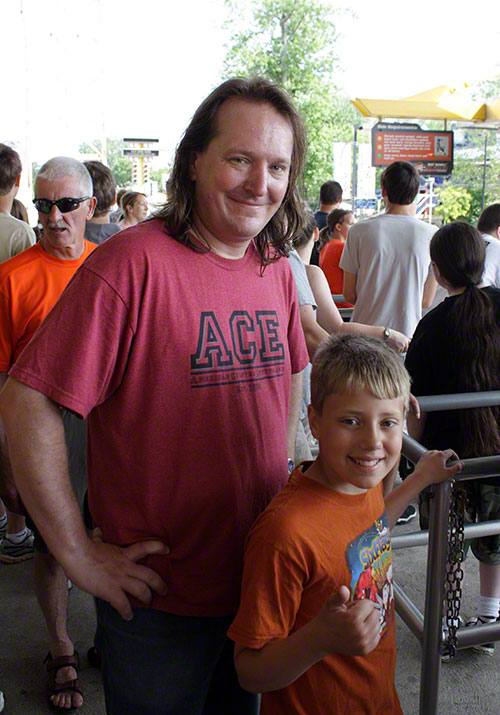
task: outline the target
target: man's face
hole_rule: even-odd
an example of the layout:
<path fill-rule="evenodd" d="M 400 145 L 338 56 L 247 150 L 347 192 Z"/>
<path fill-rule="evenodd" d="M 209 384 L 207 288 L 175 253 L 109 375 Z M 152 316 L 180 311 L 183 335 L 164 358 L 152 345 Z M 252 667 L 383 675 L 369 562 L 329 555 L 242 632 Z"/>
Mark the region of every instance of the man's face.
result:
<path fill-rule="evenodd" d="M 312 434 L 319 440 L 320 452 L 318 459 L 321 467 L 323 481 L 336 491 L 348 494 L 357 494 L 377 486 L 397 463 L 400 457 L 404 416 L 403 398 L 385 399 L 378 399 L 365 389 L 353 394 L 333 393 L 326 398 L 321 415 L 317 414 L 310 405 L 309 416 Z"/>
<path fill-rule="evenodd" d="M 277 113 L 270 104 L 231 99 L 223 104 L 217 114 L 217 133 L 204 151 L 192 156 L 191 177 L 195 182 L 194 201 L 194 226 L 213 251 L 226 257 L 239 258 L 244 254 L 249 243 L 264 227 L 280 207 L 287 189 L 293 148 L 293 129 L 288 119 Z"/>
<path fill-rule="evenodd" d="M 41 245 L 49 254 L 62 258 L 70 259 L 79 257 L 84 250 L 84 234 L 86 221 L 92 217 L 96 202 L 95 198 L 91 198 L 81 203 L 73 212 L 61 213 L 57 206 L 53 205 L 49 214 L 38 212 L 39 221 L 43 228 L 43 236 L 41 240 Z M 35 181 L 35 195 L 37 199 L 43 198 L 53 200 L 67 197 L 72 198 L 81 198 L 83 194 L 77 177 L 67 176 L 52 180 L 41 178 Z"/>

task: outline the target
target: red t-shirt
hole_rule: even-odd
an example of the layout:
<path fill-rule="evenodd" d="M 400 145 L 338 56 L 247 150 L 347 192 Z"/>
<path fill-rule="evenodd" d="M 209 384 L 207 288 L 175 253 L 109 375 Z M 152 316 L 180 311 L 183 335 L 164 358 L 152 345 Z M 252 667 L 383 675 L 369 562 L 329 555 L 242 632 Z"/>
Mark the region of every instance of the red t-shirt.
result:
<path fill-rule="evenodd" d="M 325 274 L 333 295 L 343 295 L 343 284 L 344 272 L 339 266 L 340 259 L 346 242 L 336 239 L 332 239 L 323 247 L 320 253 L 319 264 Z M 349 302 L 338 302 L 336 307 L 354 307 Z"/>
<path fill-rule="evenodd" d="M 267 267 L 261 276 L 259 259 L 252 243 L 242 260 L 225 259 L 211 252 L 199 254 L 168 236 L 157 219 L 112 236 L 90 257 L 12 370 L 12 376 L 49 396 L 56 402 L 88 419 L 88 460 L 90 510 L 106 541 L 126 545 L 147 539 L 159 539 L 169 544 L 171 555 L 149 557 L 145 562 L 163 577 L 170 588 L 166 597 L 154 597 L 152 607 L 175 613 L 196 616 L 219 616 L 236 612 L 245 538 L 253 521 L 287 479 L 286 434 L 291 375 L 301 371 L 308 362 L 298 311 L 295 287 L 288 261 L 282 260 Z"/>
<path fill-rule="evenodd" d="M 349 587 L 352 600 L 371 599 L 379 610 L 381 618 L 381 639 L 375 649 L 366 656 L 328 655 L 310 668 L 293 683 L 284 688 L 263 694 L 261 715 L 380 715 L 403 715 L 394 684 L 396 650 L 390 538 L 381 485 L 360 495 L 348 495 L 337 492 L 309 478 L 296 467 L 288 484 L 274 499 L 252 528 L 246 548 L 240 609 L 227 634 L 236 642 L 248 648 L 259 649 L 271 641 L 285 638 L 316 617 L 330 595 L 336 593 L 343 584 Z"/>

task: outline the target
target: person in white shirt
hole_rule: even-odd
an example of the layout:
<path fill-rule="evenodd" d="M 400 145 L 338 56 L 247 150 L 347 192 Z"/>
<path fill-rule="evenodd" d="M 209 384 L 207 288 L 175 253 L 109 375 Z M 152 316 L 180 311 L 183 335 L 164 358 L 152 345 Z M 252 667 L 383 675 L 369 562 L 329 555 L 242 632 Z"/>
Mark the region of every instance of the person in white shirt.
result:
<path fill-rule="evenodd" d="M 417 170 L 408 162 L 396 161 L 386 168 L 381 177 L 382 196 L 385 202 L 386 212 L 358 223 L 350 229 L 339 266 L 344 270 L 344 295 L 346 301 L 355 305 L 352 317 L 353 321 L 370 325 L 384 325 L 411 337 L 421 317 L 422 307 L 427 307 L 432 301 L 436 287 L 436 282 L 430 270 L 429 243 L 437 228 L 416 218 L 415 198 L 418 192 L 420 180 Z"/>
<path fill-rule="evenodd" d="M 482 279 L 482 283 L 486 285 L 491 285 L 500 289 L 500 203 L 494 203 L 484 209 L 478 221 L 477 227 L 487 244 L 486 249 L 485 267 Z"/>

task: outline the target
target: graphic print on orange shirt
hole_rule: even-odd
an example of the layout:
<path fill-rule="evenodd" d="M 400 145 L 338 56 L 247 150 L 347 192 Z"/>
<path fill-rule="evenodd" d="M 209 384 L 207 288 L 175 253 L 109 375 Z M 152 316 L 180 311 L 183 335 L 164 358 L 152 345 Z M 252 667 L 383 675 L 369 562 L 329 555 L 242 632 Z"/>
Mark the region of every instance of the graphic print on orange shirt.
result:
<path fill-rule="evenodd" d="M 351 597 L 353 601 L 365 599 L 371 600 L 380 612 L 380 632 L 383 639 L 394 618 L 394 595 L 392 575 L 392 556 L 387 516 L 385 510 L 381 517 L 368 529 L 350 543 L 346 550 L 346 559 L 351 575 Z"/>

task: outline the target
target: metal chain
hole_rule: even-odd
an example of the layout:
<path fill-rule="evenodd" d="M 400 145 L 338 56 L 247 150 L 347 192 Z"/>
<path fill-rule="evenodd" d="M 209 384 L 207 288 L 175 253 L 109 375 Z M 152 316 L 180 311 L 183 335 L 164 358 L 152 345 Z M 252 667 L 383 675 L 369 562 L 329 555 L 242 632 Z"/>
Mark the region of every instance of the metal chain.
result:
<path fill-rule="evenodd" d="M 457 644 L 456 632 L 458 627 L 462 592 L 462 584 L 464 573 L 461 565 L 464 559 L 464 533 L 465 507 L 467 499 L 465 490 L 452 483 L 451 490 L 448 523 L 448 552 L 446 568 L 445 596 L 446 622 L 448 630 L 447 647 L 451 658 L 455 657 Z"/>

